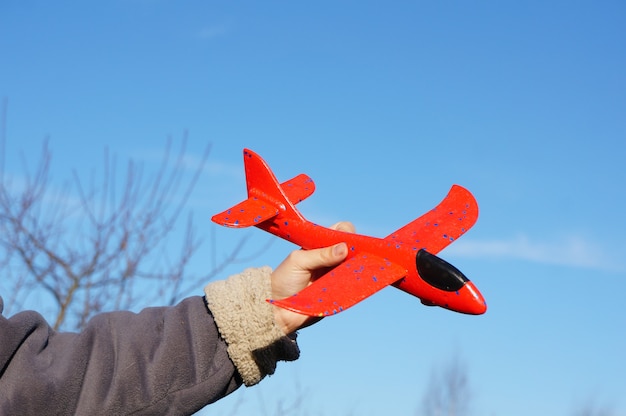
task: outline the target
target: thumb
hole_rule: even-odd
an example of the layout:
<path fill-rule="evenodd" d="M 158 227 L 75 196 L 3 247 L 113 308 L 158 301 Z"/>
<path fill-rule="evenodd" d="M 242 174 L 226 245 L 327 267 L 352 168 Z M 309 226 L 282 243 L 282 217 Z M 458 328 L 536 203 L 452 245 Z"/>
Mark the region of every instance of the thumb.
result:
<path fill-rule="evenodd" d="M 346 243 L 339 243 L 332 246 L 318 249 L 306 250 L 299 251 L 299 257 L 296 264 L 303 270 L 313 271 L 320 268 L 334 266 L 342 262 L 347 257 L 348 249 Z"/>

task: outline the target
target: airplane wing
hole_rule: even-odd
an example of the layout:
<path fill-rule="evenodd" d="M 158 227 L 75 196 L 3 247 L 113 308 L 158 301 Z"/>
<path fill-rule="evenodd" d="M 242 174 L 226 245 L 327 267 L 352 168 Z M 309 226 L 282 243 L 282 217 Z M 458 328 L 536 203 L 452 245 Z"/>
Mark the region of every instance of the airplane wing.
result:
<path fill-rule="evenodd" d="M 478 204 L 472 194 L 466 189 L 458 185 L 453 185 L 445 198 L 434 208 L 420 217 L 385 238 L 400 244 L 412 245 L 417 249 L 423 248 L 435 255 L 466 232 L 476 223 L 478 216 Z"/>
<path fill-rule="evenodd" d="M 345 310 L 389 285 L 403 278 L 407 274 L 407 270 L 400 266 L 378 256 L 367 253 L 361 253 L 345 261 L 328 272 L 306 288 L 294 295 L 282 300 L 270 300 L 270 302 L 288 310 L 311 316 L 325 316 L 335 314 Z"/>

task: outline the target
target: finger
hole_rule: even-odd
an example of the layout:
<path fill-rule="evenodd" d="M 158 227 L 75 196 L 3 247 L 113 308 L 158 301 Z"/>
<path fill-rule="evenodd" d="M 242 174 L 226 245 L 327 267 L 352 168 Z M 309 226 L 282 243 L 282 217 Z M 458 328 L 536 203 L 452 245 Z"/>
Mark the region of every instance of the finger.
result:
<path fill-rule="evenodd" d="M 354 225 L 351 222 L 343 221 L 335 224 L 330 227 L 332 229 L 345 232 L 354 233 L 355 233 L 356 230 Z"/>
<path fill-rule="evenodd" d="M 334 266 L 342 262 L 347 257 L 348 251 L 348 246 L 344 243 L 339 243 L 332 246 L 318 249 L 293 251 L 290 256 L 297 267 L 303 270 L 311 271 L 326 267 Z"/>

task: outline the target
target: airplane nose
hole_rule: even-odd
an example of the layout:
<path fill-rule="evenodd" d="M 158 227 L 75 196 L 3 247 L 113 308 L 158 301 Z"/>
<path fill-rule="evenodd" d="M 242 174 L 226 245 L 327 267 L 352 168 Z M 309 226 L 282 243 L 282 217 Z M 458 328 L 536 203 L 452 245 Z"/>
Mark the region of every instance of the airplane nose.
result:
<path fill-rule="evenodd" d="M 432 287 L 438 290 L 431 300 L 422 303 L 429 304 L 438 305 L 448 309 L 467 314 L 477 315 L 485 313 L 487 308 L 486 303 L 482 295 L 476 287 L 462 272 L 446 261 L 435 255 L 421 248 L 416 255 L 416 264 L 418 273 L 421 278 Z"/>
<path fill-rule="evenodd" d="M 488 308 L 482 295 L 476 287 L 471 281 L 467 281 L 463 287 L 457 293 L 459 299 L 458 311 L 463 313 L 475 315 L 484 314 Z"/>

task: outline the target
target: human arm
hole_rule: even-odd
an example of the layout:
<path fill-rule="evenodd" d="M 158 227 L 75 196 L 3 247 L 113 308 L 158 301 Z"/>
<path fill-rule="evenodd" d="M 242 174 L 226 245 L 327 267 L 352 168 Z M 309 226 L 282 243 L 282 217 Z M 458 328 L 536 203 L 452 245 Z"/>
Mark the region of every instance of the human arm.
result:
<path fill-rule="evenodd" d="M 299 354 L 295 340 L 295 331 L 319 320 L 280 308 L 267 302 L 266 299 L 280 299 L 293 295 L 308 286 L 328 268 L 336 265 L 345 259 L 349 251 L 344 242 L 333 246 L 311 250 L 295 250 L 272 272 L 269 268 L 249 269 L 241 274 L 222 281 L 212 283 L 205 288 L 207 303 L 215 318 L 222 336 L 227 341 L 229 354 L 242 377 L 245 384 L 249 386 L 258 383 L 265 375 L 273 374 L 278 360 L 296 360 Z M 341 222 L 330 227 L 341 231 L 354 232 L 354 226 L 348 222 Z M 270 274 L 268 279 L 257 279 L 249 274 L 255 270 L 261 270 Z M 224 295 L 232 291 L 244 294 L 241 298 L 228 297 Z"/>
<path fill-rule="evenodd" d="M 143 415 L 162 414 L 189 414 L 235 390 L 242 383 L 227 353 L 225 345 L 201 296 L 186 299 L 176 306 L 145 309 L 139 313 L 123 312 L 106 313 L 94 317 L 80 333 L 63 333 L 53 331 L 40 314 L 30 311 L 20 313 L 8 319 L 0 316 L 0 414 L 88 414 L 92 415 L 129 414 Z"/>
<path fill-rule="evenodd" d="M 292 331 L 312 323 L 307 317 L 280 309 L 266 302 L 266 298 L 281 298 L 301 290 L 315 278 L 315 270 L 341 262 L 347 254 L 335 246 L 324 249 L 294 252 L 273 272 L 268 268 L 250 269 L 225 281 L 211 283 L 207 288 L 205 297 L 191 297 L 172 307 L 148 308 L 137 314 L 129 312 L 113 312 L 95 316 L 80 333 L 56 333 L 37 312 L 25 311 L 10 318 L 0 317 L 0 414 L 88 414 L 92 415 L 127 414 L 141 415 L 164 414 L 190 414 L 233 391 L 243 383 L 251 386 L 275 371 L 276 361 L 296 359 L 299 353 Z"/>

